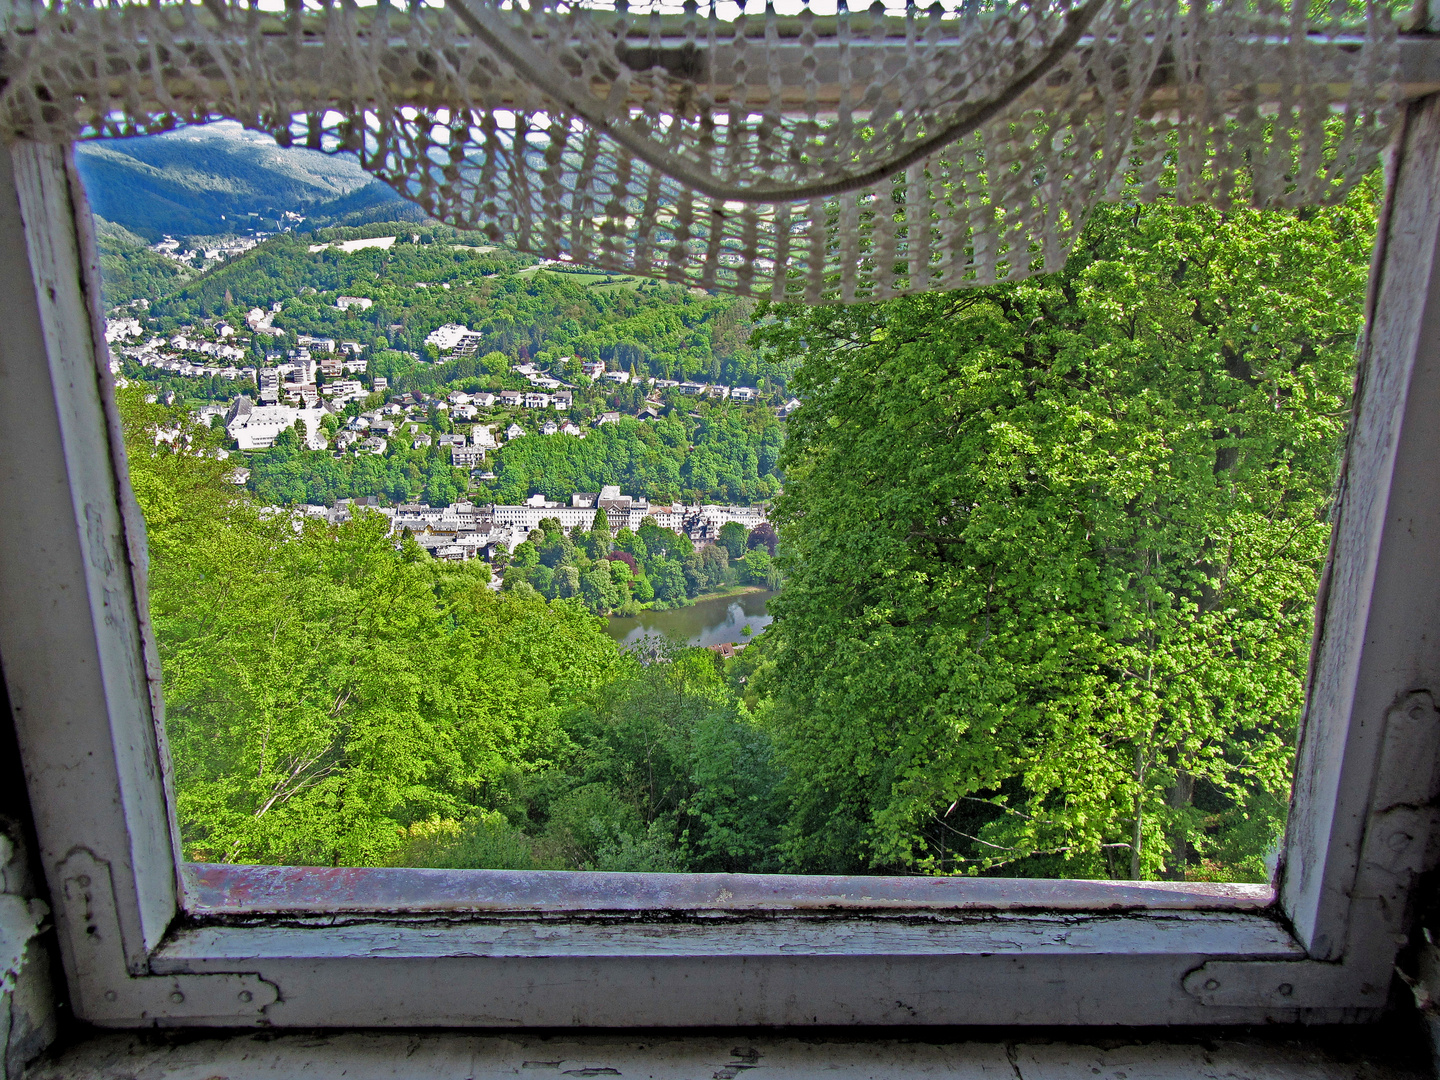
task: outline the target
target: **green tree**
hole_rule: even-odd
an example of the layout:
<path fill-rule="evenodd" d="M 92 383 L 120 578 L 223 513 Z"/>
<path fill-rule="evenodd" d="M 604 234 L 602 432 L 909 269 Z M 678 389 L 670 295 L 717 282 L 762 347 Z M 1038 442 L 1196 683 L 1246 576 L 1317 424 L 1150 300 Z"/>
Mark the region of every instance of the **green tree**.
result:
<path fill-rule="evenodd" d="M 725 549 L 732 560 L 738 560 L 745 555 L 748 533 L 744 526 L 737 522 L 732 521 L 724 524 L 719 531 L 718 544 Z"/>
<path fill-rule="evenodd" d="M 787 587 L 774 601 L 775 681 L 791 804 L 785 849 L 792 865 L 810 870 L 876 867 L 1122 877 L 1199 875 L 1264 879 L 1263 855 L 1282 828 L 1316 584 L 1329 533 L 1326 512 L 1345 420 L 1374 223 L 1373 186 L 1336 209 L 1299 213 L 1119 205 L 1099 209 L 1064 271 L 1012 286 L 846 307 L 788 310 L 759 337 L 781 356 L 804 359 L 795 381 L 807 405 L 787 422 L 786 490 L 777 503 Z"/>

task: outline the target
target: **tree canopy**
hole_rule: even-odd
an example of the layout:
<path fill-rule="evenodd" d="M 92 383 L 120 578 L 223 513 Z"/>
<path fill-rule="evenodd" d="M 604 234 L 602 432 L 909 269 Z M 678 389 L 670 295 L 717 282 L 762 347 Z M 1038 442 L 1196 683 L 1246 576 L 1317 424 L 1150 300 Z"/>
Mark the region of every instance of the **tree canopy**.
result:
<path fill-rule="evenodd" d="M 817 872 L 887 868 L 1074 876 L 1264 876 L 1263 858 L 1283 824 L 1316 586 L 1329 535 L 1327 511 L 1347 413 L 1375 214 L 1370 186 L 1336 209 L 1288 214 L 1164 206 L 1099 208 L 1064 271 L 1015 285 L 848 307 L 776 308 L 759 336 L 778 357 L 802 360 L 793 382 L 805 405 L 787 420 L 786 487 L 773 515 L 784 539 L 788 585 L 777 601 L 775 678 L 790 806 L 783 849 L 789 865 Z"/>

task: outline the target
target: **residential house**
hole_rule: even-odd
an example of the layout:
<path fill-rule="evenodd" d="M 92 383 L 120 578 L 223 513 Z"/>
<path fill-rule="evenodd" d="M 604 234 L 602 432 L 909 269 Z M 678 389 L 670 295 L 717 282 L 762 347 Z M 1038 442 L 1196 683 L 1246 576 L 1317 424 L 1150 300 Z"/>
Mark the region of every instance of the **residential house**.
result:
<path fill-rule="evenodd" d="M 336 300 L 336 306 L 340 311 L 345 311 L 353 307 L 362 310 L 367 310 L 373 306 L 373 300 L 369 298 L 348 296 L 338 296 Z"/>
<path fill-rule="evenodd" d="M 516 390 L 502 390 L 499 394 L 501 405 L 505 407 L 521 407 L 524 403 L 526 395 L 525 392 Z"/>
<path fill-rule="evenodd" d="M 527 430 L 515 423 L 513 423 L 506 429 L 505 435 L 507 442 L 525 435 Z"/>
<path fill-rule="evenodd" d="M 452 445 L 450 449 L 452 466 L 460 468 L 467 468 L 472 469 L 478 467 L 485 459 L 486 452 L 484 448 L 472 446 Z"/>
<path fill-rule="evenodd" d="M 553 435 L 559 432 L 559 426 L 554 420 L 544 422 L 541 429 L 541 434 L 546 435 Z"/>
<path fill-rule="evenodd" d="M 551 402 L 554 408 L 558 411 L 567 411 L 571 406 L 573 402 L 573 392 L 568 390 L 559 390 L 551 395 Z"/>
<path fill-rule="evenodd" d="M 593 424 L 597 427 L 611 423 L 618 423 L 621 417 L 619 412 L 615 411 L 611 411 L 600 414 L 595 420 Z"/>
<path fill-rule="evenodd" d="M 540 391 L 527 391 L 523 397 L 523 403 L 526 408 L 544 408 L 549 406 L 550 402 L 550 395 Z"/>
<path fill-rule="evenodd" d="M 277 368 L 267 367 L 258 370 L 258 397 L 260 405 L 277 404 L 279 400 L 280 375 Z"/>
<path fill-rule="evenodd" d="M 584 375 L 592 379 L 598 378 L 604 374 L 606 370 L 605 362 L 601 360 L 587 360 L 582 362 L 581 369 Z"/>
<path fill-rule="evenodd" d="M 757 400 L 759 396 L 759 392 L 756 388 L 750 387 L 740 386 L 731 388 L 730 392 L 730 396 L 732 400 L 743 402 L 753 402 Z"/>
<path fill-rule="evenodd" d="M 473 395 L 472 400 L 472 404 L 484 408 L 490 408 L 494 407 L 497 401 L 497 397 L 494 393 L 483 392 Z"/>

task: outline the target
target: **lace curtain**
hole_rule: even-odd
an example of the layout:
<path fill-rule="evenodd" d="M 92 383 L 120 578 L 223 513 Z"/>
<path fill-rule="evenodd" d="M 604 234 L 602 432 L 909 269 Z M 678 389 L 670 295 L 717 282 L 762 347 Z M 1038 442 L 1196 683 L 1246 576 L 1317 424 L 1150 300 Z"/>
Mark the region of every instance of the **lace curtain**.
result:
<path fill-rule="evenodd" d="M 289 144 L 356 153 L 364 168 L 441 220 L 533 254 L 762 298 L 846 301 L 993 283 L 1060 266 L 1096 202 L 1120 198 L 1289 206 L 1335 202 L 1373 166 L 1397 114 L 1397 34 L 1384 7 L 1229 0 L 1183 7 L 1175 0 L 982 0 L 863 10 L 722 5 L 601 9 L 521 0 L 453 0 L 444 8 L 297 2 L 279 13 L 248 3 L 202 2 L 15 8 L 2 39 L 0 117 L 7 138 L 56 141 L 148 133 L 225 116 Z"/>

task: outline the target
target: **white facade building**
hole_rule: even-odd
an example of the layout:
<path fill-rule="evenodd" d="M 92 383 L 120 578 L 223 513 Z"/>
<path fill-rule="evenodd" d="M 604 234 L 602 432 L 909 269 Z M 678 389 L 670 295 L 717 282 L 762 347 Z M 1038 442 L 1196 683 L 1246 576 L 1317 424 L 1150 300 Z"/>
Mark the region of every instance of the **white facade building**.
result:
<path fill-rule="evenodd" d="M 282 431 L 293 427 L 297 420 L 304 422 L 307 432 L 306 445 L 312 449 L 324 449 L 327 443 L 321 424 L 324 417 L 331 414 L 327 408 L 321 407 L 303 409 L 279 405 L 253 405 L 247 395 L 240 395 L 226 417 L 225 428 L 241 449 L 249 451 L 271 448 Z"/>
<path fill-rule="evenodd" d="M 432 345 L 442 352 L 450 351 L 457 347 L 461 341 L 469 332 L 467 328 L 458 324 L 447 324 L 428 334 L 425 340 L 425 344 Z"/>

